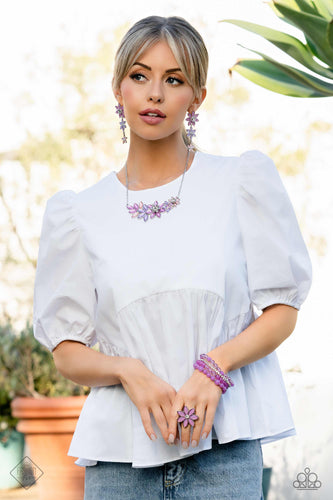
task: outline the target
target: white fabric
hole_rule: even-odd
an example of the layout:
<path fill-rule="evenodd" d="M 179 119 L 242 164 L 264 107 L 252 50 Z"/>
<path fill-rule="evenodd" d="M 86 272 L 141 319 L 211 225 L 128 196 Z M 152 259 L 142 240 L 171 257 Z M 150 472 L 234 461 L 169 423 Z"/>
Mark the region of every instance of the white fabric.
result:
<path fill-rule="evenodd" d="M 255 311 L 275 303 L 289 304 L 298 310 L 306 298 L 312 282 L 312 265 L 292 205 L 273 161 L 259 150 L 249 150 L 239 156 L 221 156 L 198 152 L 184 178 L 179 205 L 167 213 L 146 222 L 131 217 L 126 208 L 126 189 L 113 171 L 94 185 L 78 193 L 71 190 L 59 191 L 48 200 L 43 220 L 34 292 L 34 336 L 51 351 L 64 339 L 76 340 L 91 346 L 98 342 L 102 353 L 139 358 L 153 372 L 178 390 L 193 373 L 193 363 L 197 358 L 239 334 L 259 316 Z M 213 432 L 196 448 L 166 445 L 151 413 L 152 423 L 158 438 L 154 443 L 146 435 L 139 412 L 121 385 L 93 387 L 83 407 L 68 453 L 79 458 L 76 463 L 83 466 L 96 464 L 96 460 L 131 462 L 133 467 L 157 466 L 211 448 L 214 434 L 222 444 L 237 439 L 260 439 L 262 444 L 296 434 L 277 354 L 273 353 L 230 373 L 235 385 L 222 395 L 216 411 Z M 155 188 L 129 192 L 129 203 L 163 201 L 178 194 L 181 177 Z"/>

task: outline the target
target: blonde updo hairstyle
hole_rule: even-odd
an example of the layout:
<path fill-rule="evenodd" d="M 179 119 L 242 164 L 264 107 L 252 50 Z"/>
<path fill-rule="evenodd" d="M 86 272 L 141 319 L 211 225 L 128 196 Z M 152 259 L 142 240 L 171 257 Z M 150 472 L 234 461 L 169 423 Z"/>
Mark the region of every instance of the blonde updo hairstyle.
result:
<path fill-rule="evenodd" d="M 154 16 L 149 16 L 138 21 L 129 29 L 122 39 L 115 55 L 114 72 L 112 83 L 113 90 L 119 89 L 121 82 L 132 66 L 134 62 L 140 58 L 144 51 L 159 41 L 166 41 L 174 55 L 183 73 L 190 85 L 193 89 L 195 97 L 200 97 L 202 88 L 206 85 L 208 66 L 208 53 L 204 42 L 201 36 L 196 29 L 187 22 L 184 18 L 175 16 L 168 17 Z M 183 123 L 182 132 L 182 137 L 186 146 L 190 143 Z"/>

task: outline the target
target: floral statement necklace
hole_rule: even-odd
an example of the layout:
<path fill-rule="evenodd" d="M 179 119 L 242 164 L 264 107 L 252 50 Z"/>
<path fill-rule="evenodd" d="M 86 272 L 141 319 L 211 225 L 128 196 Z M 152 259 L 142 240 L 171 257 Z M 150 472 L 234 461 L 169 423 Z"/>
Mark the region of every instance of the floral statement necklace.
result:
<path fill-rule="evenodd" d="M 132 218 L 142 219 L 146 222 L 148 220 L 157 217 L 161 218 L 162 213 L 165 213 L 176 207 L 180 204 L 180 199 L 179 197 L 185 173 L 187 169 L 188 164 L 189 154 L 192 148 L 188 148 L 186 162 L 184 172 L 182 176 L 180 187 L 178 193 L 176 197 L 173 196 L 166 201 L 161 204 L 156 201 L 151 204 L 147 204 L 141 201 L 132 205 L 129 205 L 128 200 L 128 183 L 127 164 L 127 160 L 125 165 L 126 173 L 127 202 L 126 206 L 129 212 L 132 216 Z"/>

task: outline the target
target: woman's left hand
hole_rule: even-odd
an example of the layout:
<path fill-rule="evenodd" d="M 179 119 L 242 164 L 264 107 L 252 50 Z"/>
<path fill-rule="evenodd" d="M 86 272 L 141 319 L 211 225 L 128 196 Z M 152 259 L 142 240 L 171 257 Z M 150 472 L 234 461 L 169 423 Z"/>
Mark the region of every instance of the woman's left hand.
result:
<path fill-rule="evenodd" d="M 182 409 L 186 405 L 189 410 L 195 407 L 195 413 L 199 418 L 194 421 L 193 433 L 191 437 L 191 431 L 192 427 L 189 423 L 185 429 L 181 422 L 181 433 L 180 440 L 183 447 L 187 448 L 190 444 L 190 437 L 191 439 L 191 445 L 195 447 L 199 442 L 200 436 L 206 434 L 207 437 L 212 428 L 216 409 L 222 394 L 220 387 L 215 384 L 208 376 L 196 369 L 191 376 L 179 390 L 177 393 L 170 411 L 168 422 L 169 427 L 168 432 L 175 437 L 177 436 L 178 425 L 177 421 L 179 417 L 177 411 Z M 203 424 L 205 416 L 205 424 Z"/>

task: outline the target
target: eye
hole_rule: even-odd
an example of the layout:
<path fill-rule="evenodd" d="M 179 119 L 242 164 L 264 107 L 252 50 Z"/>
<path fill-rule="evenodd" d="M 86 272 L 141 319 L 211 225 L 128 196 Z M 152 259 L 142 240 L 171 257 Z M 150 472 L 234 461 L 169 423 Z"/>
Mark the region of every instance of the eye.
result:
<path fill-rule="evenodd" d="M 168 80 L 175 80 L 173 81 L 180 83 L 178 84 L 182 84 L 185 83 L 181 80 L 175 77 L 169 77 Z"/>
<path fill-rule="evenodd" d="M 137 77 L 141 77 L 145 78 L 143 74 L 137 73 L 133 73 L 135 74 L 130 75 L 130 78 L 137 81 L 142 81 L 142 80 L 135 78 Z"/>
<path fill-rule="evenodd" d="M 139 77 L 146 78 L 143 74 L 139 73 L 135 73 L 131 75 L 130 74 L 130 78 L 134 80 L 139 82 L 144 81 Z M 175 77 L 168 77 L 167 81 L 170 81 L 171 79 L 171 83 L 174 87 L 177 84 L 181 84 L 185 83 L 181 80 Z"/>

